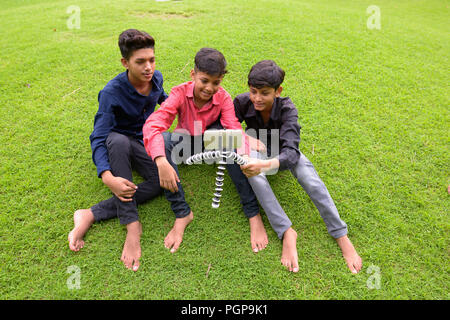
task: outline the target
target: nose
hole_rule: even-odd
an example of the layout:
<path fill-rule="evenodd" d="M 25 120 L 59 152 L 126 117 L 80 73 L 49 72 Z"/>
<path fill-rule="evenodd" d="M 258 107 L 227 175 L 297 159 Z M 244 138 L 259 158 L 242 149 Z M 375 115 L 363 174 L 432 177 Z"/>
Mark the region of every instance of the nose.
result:
<path fill-rule="evenodd" d="M 152 66 L 150 62 L 147 62 L 145 66 L 145 70 L 151 71 L 152 70 Z"/>
<path fill-rule="evenodd" d="M 213 90 L 213 86 L 211 84 L 207 84 L 205 87 L 205 91 L 210 92 L 214 91 Z"/>

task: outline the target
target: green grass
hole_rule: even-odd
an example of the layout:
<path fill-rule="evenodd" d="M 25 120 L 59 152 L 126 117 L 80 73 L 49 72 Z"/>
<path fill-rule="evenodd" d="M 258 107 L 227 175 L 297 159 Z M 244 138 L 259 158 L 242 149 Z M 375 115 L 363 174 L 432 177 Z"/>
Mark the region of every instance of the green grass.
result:
<path fill-rule="evenodd" d="M 261 1 L 146 1 L 3 1 L 0 16 L 0 177 L 0 299 L 449 299 L 449 293 L 449 138 L 449 1 Z M 118 34 L 126 28 L 144 29 L 156 38 L 157 67 L 164 74 L 166 91 L 187 79 L 197 50 L 205 46 L 217 48 L 226 56 L 229 66 L 223 85 L 233 97 L 246 90 L 246 78 L 249 68 L 260 59 L 274 59 L 286 72 L 284 95 L 289 95 L 298 107 L 302 129 L 301 150 L 313 163 L 332 194 L 342 218 L 349 225 L 349 236 L 363 259 L 364 267 L 357 276 L 349 272 L 334 240 L 327 234 L 325 226 L 313 204 L 287 171 L 271 178 L 272 187 L 300 235 L 298 242 L 300 273 L 290 275 L 280 263 L 281 244 L 263 216 L 270 242 L 267 249 L 256 255 L 250 251 L 249 228 L 229 177 L 221 209 L 212 211 L 210 203 L 214 171 L 213 166 L 180 167 L 188 201 L 197 217 L 188 228 L 179 252 L 170 255 L 162 244 L 175 219 L 168 203 L 163 197 L 142 206 L 139 211 L 143 227 L 141 269 L 136 273 L 126 270 L 119 259 L 126 231 L 116 220 L 95 224 L 86 236 L 86 247 L 77 254 L 68 250 L 67 235 L 73 226 L 72 215 L 76 209 L 89 207 L 111 195 L 96 175 L 88 140 L 97 108 L 97 94 L 111 78 L 123 70 L 117 45 Z M 381 8 L 381 30 L 368 30 L 366 8 L 374 3 Z M 81 9 L 81 29 L 68 29 L 66 7 L 77 4 Z M 67 267 L 77 265 L 81 271 L 81 289 L 69 291 Z M 369 289 L 367 283 L 371 276 L 367 271 L 371 264 L 380 268 L 381 289 Z"/>

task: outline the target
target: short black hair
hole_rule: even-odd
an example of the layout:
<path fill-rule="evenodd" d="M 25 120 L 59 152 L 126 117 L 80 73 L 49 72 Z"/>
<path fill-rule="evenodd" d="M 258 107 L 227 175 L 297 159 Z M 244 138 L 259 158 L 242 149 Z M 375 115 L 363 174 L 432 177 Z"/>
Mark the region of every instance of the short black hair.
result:
<path fill-rule="evenodd" d="M 124 31 L 120 34 L 118 42 L 122 57 L 128 60 L 132 55 L 134 51 L 145 48 L 149 48 L 154 49 L 155 41 L 150 35 L 145 32 L 134 29 L 129 29 Z"/>
<path fill-rule="evenodd" d="M 278 89 L 284 80 L 285 72 L 272 60 L 264 60 L 255 64 L 251 69 L 248 75 L 248 85 L 259 89 L 263 87 L 270 87 L 276 90 Z"/>
<path fill-rule="evenodd" d="M 197 53 L 195 57 L 195 70 L 198 71 L 207 73 L 208 75 L 217 76 L 221 76 L 227 73 L 226 67 L 227 63 L 222 53 L 215 49 L 209 48 L 201 48 Z"/>

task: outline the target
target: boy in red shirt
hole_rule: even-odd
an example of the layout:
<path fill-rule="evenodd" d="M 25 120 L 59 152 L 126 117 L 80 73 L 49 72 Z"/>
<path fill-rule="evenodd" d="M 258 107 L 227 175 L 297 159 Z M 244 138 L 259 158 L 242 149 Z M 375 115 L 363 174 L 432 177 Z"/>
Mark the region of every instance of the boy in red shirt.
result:
<path fill-rule="evenodd" d="M 160 182 L 160 186 L 165 189 L 165 195 L 170 203 L 176 219 L 173 227 L 165 239 L 165 246 L 173 253 L 180 247 L 186 226 L 193 220 L 193 213 L 185 199 L 178 172 L 175 148 L 179 149 L 182 144 L 195 148 L 195 153 L 201 152 L 203 148 L 201 144 L 202 136 L 206 129 L 239 129 L 245 135 L 239 122 L 235 115 L 233 102 L 230 96 L 220 85 L 226 72 L 226 62 L 224 56 L 219 51 L 209 48 L 203 48 L 195 55 L 195 68 L 191 72 L 192 81 L 187 82 L 172 88 L 170 95 L 157 111 L 148 118 L 143 128 L 144 142 L 145 149 L 157 165 Z M 251 245 L 254 252 L 258 252 L 266 247 L 268 242 L 267 235 L 260 216 L 258 202 L 248 181 L 240 169 L 239 165 L 233 163 L 226 166 L 229 174 L 239 193 L 244 212 L 249 219 L 251 232 Z M 178 125 L 173 133 L 167 132 L 178 114 Z M 184 159 L 192 155 L 194 151 L 189 150 L 182 155 Z M 244 138 L 244 148 L 249 146 Z M 237 153 L 243 153 L 242 149 Z"/>

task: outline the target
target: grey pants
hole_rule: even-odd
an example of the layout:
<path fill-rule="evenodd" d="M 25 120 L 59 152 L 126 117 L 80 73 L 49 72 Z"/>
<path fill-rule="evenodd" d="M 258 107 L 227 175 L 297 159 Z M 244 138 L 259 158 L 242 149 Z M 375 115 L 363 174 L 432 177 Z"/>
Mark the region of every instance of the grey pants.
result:
<path fill-rule="evenodd" d="M 336 239 L 347 234 L 347 225 L 341 220 L 336 207 L 325 185 L 318 175 L 312 163 L 302 153 L 295 167 L 290 170 L 299 183 L 301 185 L 315 205 L 326 225 L 329 234 Z M 276 198 L 264 173 L 262 173 L 248 179 L 255 193 L 260 204 L 264 210 L 272 227 L 281 240 L 285 232 L 292 224 Z M 262 159 L 262 155 L 256 152 L 252 152 L 251 157 Z"/>

